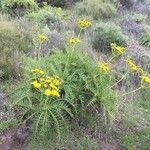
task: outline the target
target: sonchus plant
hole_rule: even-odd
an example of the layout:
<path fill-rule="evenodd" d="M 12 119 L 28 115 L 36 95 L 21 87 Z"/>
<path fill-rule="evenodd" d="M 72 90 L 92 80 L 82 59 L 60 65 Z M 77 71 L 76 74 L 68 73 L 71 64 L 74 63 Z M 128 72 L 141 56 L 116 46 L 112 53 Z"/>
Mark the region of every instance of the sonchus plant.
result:
<path fill-rule="evenodd" d="M 49 134 L 52 129 L 55 130 L 60 140 L 60 138 L 61 128 L 65 128 L 66 123 L 65 118 L 66 116 L 70 117 L 68 118 L 73 117 L 72 111 L 70 109 L 70 104 L 62 98 L 61 88 L 61 84 L 63 84 L 62 80 L 57 76 L 54 75 L 50 76 L 46 74 L 46 72 L 41 69 L 31 69 L 31 75 L 30 79 L 26 81 L 24 85 L 21 86 L 23 87 L 19 87 L 19 92 L 14 93 L 15 95 L 15 99 L 13 102 L 13 103 L 16 107 L 22 111 L 22 114 L 20 119 L 20 123 L 23 124 L 29 122 L 27 121 L 31 121 L 34 135 L 40 134 L 45 136 Z M 19 98 L 16 99 L 19 95 Z"/>

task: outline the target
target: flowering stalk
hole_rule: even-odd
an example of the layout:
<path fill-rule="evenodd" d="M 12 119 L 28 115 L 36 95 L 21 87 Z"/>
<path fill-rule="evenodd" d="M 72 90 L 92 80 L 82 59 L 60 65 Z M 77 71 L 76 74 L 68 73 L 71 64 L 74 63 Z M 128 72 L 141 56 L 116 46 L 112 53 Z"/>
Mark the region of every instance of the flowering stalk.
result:
<path fill-rule="evenodd" d="M 41 51 L 42 43 L 43 42 L 41 42 L 38 48 L 37 53 L 37 60 L 41 59 L 40 58 Z"/>

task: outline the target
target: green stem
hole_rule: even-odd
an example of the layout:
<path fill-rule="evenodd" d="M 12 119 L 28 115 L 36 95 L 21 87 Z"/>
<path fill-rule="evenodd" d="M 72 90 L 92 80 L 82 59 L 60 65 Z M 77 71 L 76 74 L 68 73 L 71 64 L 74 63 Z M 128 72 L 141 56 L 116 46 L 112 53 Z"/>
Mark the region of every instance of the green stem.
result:
<path fill-rule="evenodd" d="M 41 48 L 42 44 L 41 42 L 37 51 L 37 60 L 41 59 L 40 58 Z"/>
<path fill-rule="evenodd" d="M 122 78 L 115 83 L 109 88 L 111 89 L 112 88 L 120 82 L 126 77 L 129 72 L 126 72 L 122 77 Z"/>
<path fill-rule="evenodd" d="M 81 35 L 81 33 L 83 29 L 80 29 L 78 36 L 79 39 Z"/>

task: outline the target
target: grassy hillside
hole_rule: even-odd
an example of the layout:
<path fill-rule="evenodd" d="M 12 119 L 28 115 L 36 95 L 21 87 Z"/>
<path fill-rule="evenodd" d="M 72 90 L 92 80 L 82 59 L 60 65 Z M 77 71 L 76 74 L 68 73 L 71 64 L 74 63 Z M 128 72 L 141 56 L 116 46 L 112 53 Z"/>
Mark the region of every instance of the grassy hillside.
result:
<path fill-rule="evenodd" d="M 48 0 L 1 0 L 0 3 L 0 150 L 5 150 L 9 149 L 16 150 L 84 150 L 150 150 L 150 144 L 150 59 L 150 0 Z"/>

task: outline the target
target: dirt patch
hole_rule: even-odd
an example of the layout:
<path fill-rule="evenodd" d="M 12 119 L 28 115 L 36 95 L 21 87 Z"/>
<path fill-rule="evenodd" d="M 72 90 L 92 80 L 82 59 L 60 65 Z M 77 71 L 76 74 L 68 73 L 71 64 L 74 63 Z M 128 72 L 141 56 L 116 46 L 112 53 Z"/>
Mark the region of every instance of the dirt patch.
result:
<path fill-rule="evenodd" d="M 28 128 L 24 127 L 22 127 L 18 129 L 11 129 L 7 130 L 0 134 L 0 150 L 25 150 L 25 146 L 26 146 L 28 142 L 29 132 Z"/>

